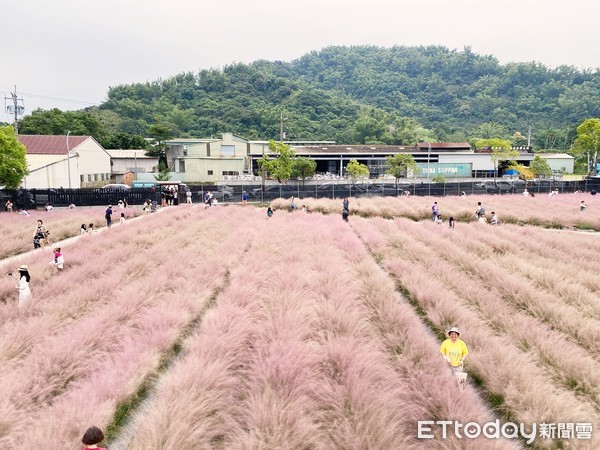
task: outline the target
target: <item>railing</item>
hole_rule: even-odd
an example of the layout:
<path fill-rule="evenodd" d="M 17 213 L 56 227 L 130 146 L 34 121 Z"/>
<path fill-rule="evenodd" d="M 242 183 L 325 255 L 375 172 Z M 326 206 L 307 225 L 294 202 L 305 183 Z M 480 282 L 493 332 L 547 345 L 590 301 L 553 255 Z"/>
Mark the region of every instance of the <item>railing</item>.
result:
<path fill-rule="evenodd" d="M 289 182 L 283 185 L 269 184 L 263 189 L 261 183 L 236 180 L 236 184 L 224 185 L 189 185 L 193 203 L 203 203 L 205 194 L 210 191 L 219 203 L 239 203 L 245 190 L 249 202 L 265 202 L 280 198 L 333 198 L 416 195 L 421 196 L 450 196 L 488 194 L 521 194 L 526 187 L 529 193 L 538 194 L 548 194 L 551 190 L 566 193 L 600 191 L 600 179 L 589 179 L 577 181 L 558 181 L 550 180 L 533 183 L 511 183 L 499 180 L 495 183 L 489 179 L 466 181 L 454 181 L 443 183 L 428 183 L 424 181 L 403 181 L 398 184 L 377 182 L 357 184 L 335 182 L 331 180 L 315 183 Z M 26 189 L 0 191 L 0 200 L 3 206 L 9 198 L 13 201 L 13 210 L 42 208 L 47 204 L 55 206 L 68 206 L 72 204 L 79 206 L 116 205 L 119 200 L 127 201 L 128 205 L 142 205 L 146 199 L 162 204 L 164 193 L 160 187 L 156 189 L 119 189 L 115 190 L 101 189 Z M 186 191 L 180 190 L 176 203 L 186 203 Z"/>

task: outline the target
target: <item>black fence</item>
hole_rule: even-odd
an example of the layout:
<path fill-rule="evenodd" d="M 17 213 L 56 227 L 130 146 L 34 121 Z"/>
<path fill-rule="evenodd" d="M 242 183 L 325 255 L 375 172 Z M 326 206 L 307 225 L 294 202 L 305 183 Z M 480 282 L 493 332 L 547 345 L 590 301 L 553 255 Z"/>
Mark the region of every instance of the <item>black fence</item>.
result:
<path fill-rule="evenodd" d="M 535 195 L 548 193 L 556 190 L 560 193 L 567 193 L 600 191 L 600 179 L 591 179 L 575 181 L 560 181 L 548 180 L 533 182 L 510 182 L 502 180 L 494 181 L 488 179 L 483 181 L 472 181 L 437 183 L 416 182 L 396 184 L 392 183 L 346 184 L 328 183 L 314 184 L 290 183 L 279 185 L 268 185 L 263 188 L 260 184 L 236 185 L 230 186 L 220 185 L 189 186 L 193 203 L 203 202 L 205 193 L 211 192 L 213 198 L 222 203 L 240 202 L 245 191 L 250 202 L 263 202 L 281 198 L 328 198 L 394 196 L 410 195 L 425 196 L 449 196 L 483 194 L 520 194 L 526 189 Z M 116 205 L 119 200 L 127 201 L 128 205 L 142 205 L 147 198 L 160 205 L 169 198 L 167 190 L 160 186 L 151 189 L 36 189 L 0 190 L 0 199 L 3 205 L 10 199 L 14 209 L 33 209 L 42 208 L 47 204 L 54 206 L 95 206 L 111 204 Z M 181 188 L 176 199 L 170 199 L 174 204 L 186 202 L 186 192 Z"/>

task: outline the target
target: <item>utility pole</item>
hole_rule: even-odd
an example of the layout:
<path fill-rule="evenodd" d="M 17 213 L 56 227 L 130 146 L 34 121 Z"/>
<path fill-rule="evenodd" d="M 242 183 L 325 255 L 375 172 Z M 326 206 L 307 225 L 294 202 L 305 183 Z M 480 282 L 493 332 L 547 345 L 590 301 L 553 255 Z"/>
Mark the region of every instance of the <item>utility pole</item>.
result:
<path fill-rule="evenodd" d="M 280 141 L 282 144 L 285 138 L 284 125 L 284 121 L 288 120 L 287 116 L 285 119 L 283 116 L 283 111 L 281 111 L 280 114 Z"/>
<path fill-rule="evenodd" d="M 14 114 L 14 119 L 13 126 L 16 134 L 18 135 L 18 124 L 19 116 L 22 116 L 24 112 L 24 108 L 23 99 L 17 97 L 17 90 L 15 85 L 15 92 L 10 94 L 12 95 L 9 97 L 5 97 L 6 111 L 10 114 Z M 11 100 L 13 104 L 6 104 L 7 100 Z"/>
<path fill-rule="evenodd" d="M 530 124 L 528 128 L 528 132 L 527 143 L 528 150 L 530 149 L 531 145 L 531 139 L 532 129 L 532 125 Z"/>

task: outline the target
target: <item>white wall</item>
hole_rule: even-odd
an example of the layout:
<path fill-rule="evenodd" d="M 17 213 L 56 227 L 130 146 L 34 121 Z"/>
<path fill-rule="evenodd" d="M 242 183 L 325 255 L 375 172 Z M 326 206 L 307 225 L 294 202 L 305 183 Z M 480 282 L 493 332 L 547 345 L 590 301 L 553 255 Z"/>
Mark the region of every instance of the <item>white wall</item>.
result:
<path fill-rule="evenodd" d="M 66 157 L 65 159 L 31 171 L 29 175 L 25 177 L 22 186 L 27 189 L 36 188 L 40 189 L 53 188 L 69 188 L 69 180 L 68 176 L 69 170 Z M 79 158 L 72 154 L 70 161 L 71 188 L 80 188 L 80 182 L 78 162 Z"/>
<path fill-rule="evenodd" d="M 84 180 L 81 186 L 85 187 L 87 183 L 97 184 L 108 183 L 106 178 L 110 179 L 111 168 L 110 161 L 110 156 L 94 139 L 89 138 L 70 152 L 79 154 L 79 175 L 84 175 Z M 91 175 L 91 181 L 88 180 L 88 175 Z M 104 174 L 104 180 L 102 180 L 101 174 Z"/>

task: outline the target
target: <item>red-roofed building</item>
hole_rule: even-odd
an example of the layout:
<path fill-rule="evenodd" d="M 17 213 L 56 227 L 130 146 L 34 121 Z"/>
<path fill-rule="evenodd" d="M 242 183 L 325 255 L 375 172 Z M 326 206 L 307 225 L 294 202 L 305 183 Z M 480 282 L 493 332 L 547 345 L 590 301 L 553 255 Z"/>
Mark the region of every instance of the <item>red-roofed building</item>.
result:
<path fill-rule="evenodd" d="M 19 135 L 18 139 L 26 148 L 26 156 L 29 174 L 21 184 L 26 188 L 61 188 L 100 187 L 110 182 L 111 168 L 111 157 L 96 140 L 90 136 Z"/>

